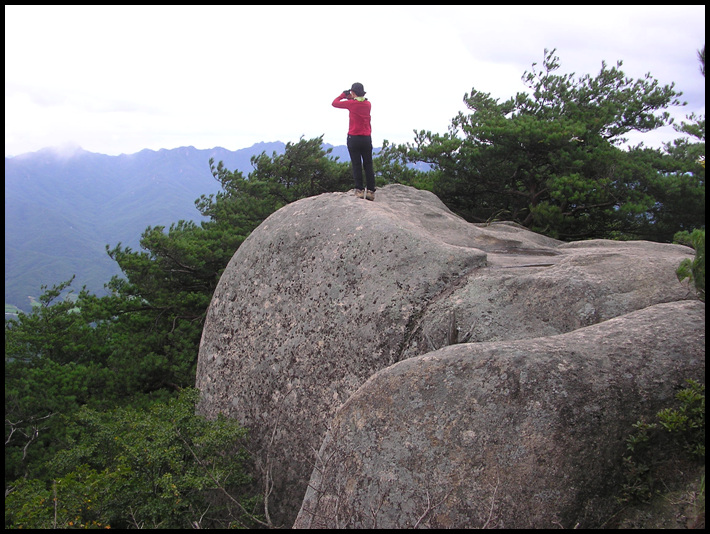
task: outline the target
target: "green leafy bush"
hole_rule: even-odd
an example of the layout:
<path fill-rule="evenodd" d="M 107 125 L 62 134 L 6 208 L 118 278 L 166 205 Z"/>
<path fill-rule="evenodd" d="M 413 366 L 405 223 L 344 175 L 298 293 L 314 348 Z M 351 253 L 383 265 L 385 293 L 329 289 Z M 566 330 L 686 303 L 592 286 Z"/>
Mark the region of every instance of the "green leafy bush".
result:
<path fill-rule="evenodd" d="M 688 387 L 680 391 L 676 396 L 680 406 L 661 410 L 656 415 L 658 421 L 650 423 L 641 420 L 632 426 L 637 430 L 627 438 L 627 447 L 629 454 L 623 458 L 626 481 L 619 501 L 626 502 L 634 500 L 647 501 L 656 493 L 658 484 L 656 477 L 664 465 L 675 463 L 678 459 L 705 460 L 705 386 L 693 380 L 687 380 Z"/>
<path fill-rule="evenodd" d="M 687 232 L 680 232 L 674 236 L 674 241 L 690 246 L 695 249 L 696 253 L 694 260 L 686 259 L 682 261 L 676 272 L 679 280 L 681 281 L 688 278 L 690 282 L 694 284 L 700 299 L 705 303 L 705 230 L 696 229 L 690 234 Z"/>
<path fill-rule="evenodd" d="M 251 527 L 260 521 L 253 513 L 259 499 L 239 495 L 250 481 L 244 466 L 247 456 L 242 446 L 247 432 L 235 421 L 220 417 L 212 422 L 195 415 L 197 389 L 186 389 L 166 403 L 157 403 L 148 409 L 123 408 L 103 413 L 83 407 L 74 418 L 67 420 L 69 443 L 47 463 L 53 477 L 50 483 L 35 479 L 17 479 L 5 499 L 5 528 L 214 528 Z"/>

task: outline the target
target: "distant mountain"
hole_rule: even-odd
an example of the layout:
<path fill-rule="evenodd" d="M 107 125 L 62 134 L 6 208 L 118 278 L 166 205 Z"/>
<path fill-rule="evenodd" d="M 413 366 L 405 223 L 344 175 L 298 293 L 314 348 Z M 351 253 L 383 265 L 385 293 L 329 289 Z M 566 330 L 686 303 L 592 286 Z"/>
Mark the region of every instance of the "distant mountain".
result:
<path fill-rule="evenodd" d="M 131 155 L 109 156 L 78 150 L 67 156 L 50 148 L 5 159 L 5 302 L 27 312 L 31 309 L 31 300 L 40 296 L 42 284 L 50 287 L 77 275 L 73 287 L 78 291 L 84 284 L 92 293 L 103 294 L 103 284 L 120 271 L 104 250 L 107 244 L 113 248 L 119 242 L 138 251 L 140 236 L 148 226 L 169 226 L 181 219 L 199 221 L 201 216 L 193 204 L 198 197 L 219 192 L 219 185 L 210 172 L 209 159 L 223 161 L 227 169 L 242 171 L 246 176 L 252 169 L 250 158 L 255 155 L 285 152 L 284 142 L 256 143 L 251 147 L 235 151 L 218 148 L 202 150 L 186 147 L 169 150 L 144 150 Z M 346 147 L 324 146 L 342 161 L 349 161 Z"/>

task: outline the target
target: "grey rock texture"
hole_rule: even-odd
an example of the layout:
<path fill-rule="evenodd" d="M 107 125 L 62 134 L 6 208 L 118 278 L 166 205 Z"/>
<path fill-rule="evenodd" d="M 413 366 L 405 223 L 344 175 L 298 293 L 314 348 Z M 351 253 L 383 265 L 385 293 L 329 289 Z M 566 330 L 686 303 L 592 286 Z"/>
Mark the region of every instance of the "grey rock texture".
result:
<path fill-rule="evenodd" d="M 626 454 L 625 441 L 639 417 L 650 421 L 658 410 L 670 406 L 679 384 L 689 377 L 704 380 L 705 308 L 699 300 L 660 304 L 566 334 L 513 341 L 453 345 L 425 355 L 405 360 L 376 373 L 338 410 L 321 451 L 295 528 L 594 528 L 609 520 L 618 506 L 614 498 L 622 484 L 621 458 Z"/>
<path fill-rule="evenodd" d="M 451 213 L 433 194 L 393 184 L 378 190 L 376 202 L 362 201 L 349 194 L 333 193 L 294 202 L 271 215 L 238 249 L 220 280 L 208 313 L 200 350 L 196 384 L 203 394 L 197 411 L 213 418 L 219 411 L 242 422 L 251 430 L 256 467 L 269 476 L 274 489 L 270 497 L 272 517 L 279 526 L 291 526 L 301 506 L 314 465 L 323 459 L 317 454 L 336 411 L 372 376 L 403 360 L 414 359 L 453 343 L 470 342 L 446 350 L 525 341 L 543 346 L 550 336 L 576 332 L 653 305 L 693 299 L 692 291 L 675 278 L 675 268 L 693 252 L 686 247 L 640 242 L 593 241 L 565 244 L 510 224 L 472 225 Z M 502 437 L 486 436 L 487 443 L 507 447 Z M 328 526 L 342 521 L 334 515 Z M 424 471 L 410 480 L 428 476 Z"/>

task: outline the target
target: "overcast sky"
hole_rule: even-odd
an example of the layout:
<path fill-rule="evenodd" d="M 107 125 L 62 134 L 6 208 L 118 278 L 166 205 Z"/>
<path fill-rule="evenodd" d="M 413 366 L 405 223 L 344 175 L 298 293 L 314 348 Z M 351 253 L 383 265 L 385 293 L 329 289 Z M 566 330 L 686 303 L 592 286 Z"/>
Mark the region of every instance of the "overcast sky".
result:
<path fill-rule="evenodd" d="M 373 143 L 380 147 L 384 138 L 395 143 L 412 142 L 414 129 L 444 133 L 455 115 L 465 108 L 461 97 L 473 88 L 504 100 L 525 89 L 520 78 L 533 62 L 542 63 L 544 48 L 557 49 L 562 73 L 598 74 L 603 60 L 613 67 L 621 59 L 626 75 L 637 79 L 649 72 L 663 84 L 675 83 L 689 105 L 670 110 L 680 120 L 691 112 L 705 114 L 704 78 L 700 74 L 697 52 L 705 43 L 705 6 L 363 6 L 351 4 L 332 6 L 5 6 L 5 155 L 16 155 L 52 146 L 80 146 L 85 150 L 110 155 L 185 146 L 237 150 L 261 141 L 292 141 L 324 135 L 324 141 L 336 145 L 346 144 L 347 111 L 330 107 L 333 99 L 354 82 L 362 82 L 372 103 Z M 677 137 L 672 130 L 638 139 L 653 147 Z"/>

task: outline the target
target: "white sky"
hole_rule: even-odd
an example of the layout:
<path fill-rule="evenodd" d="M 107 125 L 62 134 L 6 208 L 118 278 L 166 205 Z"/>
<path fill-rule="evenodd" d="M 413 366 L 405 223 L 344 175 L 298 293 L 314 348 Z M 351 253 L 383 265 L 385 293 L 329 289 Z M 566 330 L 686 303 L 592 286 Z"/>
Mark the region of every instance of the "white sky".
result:
<path fill-rule="evenodd" d="M 373 144 L 412 142 L 414 129 L 444 133 L 455 115 L 465 108 L 461 97 L 473 88 L 504 100 L 525 89 L 520 78 L 533 62 L 542 63 L 543 50 L 556 48 L 562 68 L 557 73 L 598 74 L 603 59 L 610 67 L 622 59 L 625 75 L 637 79 L 649 72 L 664 85 L 674 82 L 689 106 L 670 109 L 678 121 L 691 112 L 705 114 L 705 81 L 699 71 L 697 52 L 705 43 L 705 6 L 369 6 L 351 4 L 332 6 L 5 6 L 5 155 L 16 155 L 52 146 L 80 146 L 85 150 L 110 155 L 185 146 L 237 150 L 261 141 L 297 141 L 323 135 L 326 143 L 345 145 L 348 112 L 330 107 L 333 99 L 355 81 L 363 83 L 372 103 Z M 679 136 L 670 129 L 639 139 L 654 147 Z"/>

